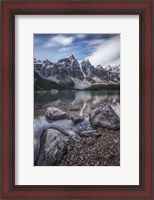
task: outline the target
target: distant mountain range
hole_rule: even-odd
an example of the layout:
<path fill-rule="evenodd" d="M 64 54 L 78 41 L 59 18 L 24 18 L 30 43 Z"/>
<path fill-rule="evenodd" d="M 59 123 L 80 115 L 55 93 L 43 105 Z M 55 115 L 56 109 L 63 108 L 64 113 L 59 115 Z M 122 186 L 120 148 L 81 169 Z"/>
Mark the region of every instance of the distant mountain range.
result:
<path fill-rule="evenodd" d="M 85 60 L 80 63 L 78 61 L 73 55 L 69 56 L 69 57 L 61 59 L 56 63 L 47 60 L 45 61 L 41 61 L 34 58 L 34 89 L 37 91 L 56 89 L 62 90 L 63 89 L 70 89 L 81 90 L 106 88 L 109 89 L 116 89 L 120 87 L 120 65 L 118 66 L 112 66 L 108 65 L 105 69 L 100 65 L 96 66 L 96 67 L 91 64 L 89 60 Z"/>

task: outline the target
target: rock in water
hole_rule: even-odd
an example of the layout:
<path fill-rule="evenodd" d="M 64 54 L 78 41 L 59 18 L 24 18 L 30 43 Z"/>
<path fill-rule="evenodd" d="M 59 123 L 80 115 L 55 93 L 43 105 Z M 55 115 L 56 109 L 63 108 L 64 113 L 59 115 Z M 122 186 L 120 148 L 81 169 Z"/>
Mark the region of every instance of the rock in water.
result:
<path fill-rule="evenodd" d="M 55 107 L 49 107 L 49 109 L 48 107 L 45 115 L 47 120 L 50 122 L 54 120 L 58 120 L 67 118 L 68 116 L 69 115 L 65 112 Z"/>
<path fill-rule="evenodd" d="M 59 131 L 51 128 L 51 129 L 44 130 L 40 138 L 40 148 L 39 153 L 35 162 L 35 165 L 40 166 L 52 166 L 57 164 L 58 163 L 59 163 L 63 156 L 64 155 L 67 153 L 67 145 L 73 146 L 74 145 L 74 141 L 69 135 L 68 137 L 63 134 Z"/>
<path fill-rule="evenodd" d="M 72 119 L 74 122 L 74 124 L 75 126 L 80 123 L 84 120 L 84 117 L 80 116 L 74 116 L 76 117 L 72 117 Z"/>
<path fill-rule="evenodd" d="M 90 117 L 90 121 L 92 125 L 93 128 L 105 128 L 113 130 L 117 130 L 120 129 L 120 119 L 119 117 L 113 109 L 109 104 L 103 103 L 105 104 L 102 104 L 98 107 L 91 111 Z"/>

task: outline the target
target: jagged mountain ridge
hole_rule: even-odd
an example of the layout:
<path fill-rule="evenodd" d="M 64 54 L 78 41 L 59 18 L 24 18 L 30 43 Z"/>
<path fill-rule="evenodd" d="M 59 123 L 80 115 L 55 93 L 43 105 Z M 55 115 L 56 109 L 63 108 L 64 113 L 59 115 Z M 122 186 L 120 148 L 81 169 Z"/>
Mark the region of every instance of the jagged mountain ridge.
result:
<path fill-rule="evenodd" d="M 75 89 L 79 90 L 88 89 L 109 88 L 118 88 L 120 85 L 120 66 L 108 66 L 104 68 L 100 65 L 99 65 L 95 67 L 91 64 L 89 60 L 85 60 L 80 63 L 78 61 L 73 55 L 69 56 L 69 57 L 61 59 L 56 63 L 47 60 L 45 61 L 41 61 L 34 58 L 34 72 L 35 70 L 34 77 L 34 84 L 35 90 L 41 90 L 62 89 Z"/>

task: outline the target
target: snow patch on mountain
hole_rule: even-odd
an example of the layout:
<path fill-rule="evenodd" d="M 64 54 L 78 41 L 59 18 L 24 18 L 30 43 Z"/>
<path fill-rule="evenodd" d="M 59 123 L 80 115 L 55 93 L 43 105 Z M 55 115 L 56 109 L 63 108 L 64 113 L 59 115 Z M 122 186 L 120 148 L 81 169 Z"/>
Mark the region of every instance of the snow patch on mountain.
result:
<path fill-rule="evenodd" d="M 85 78 L 86 78 L 86 74 L 84 72 L 82 68 L 82 65 L 80 64 L 79 63 L 80 69 L 84 77 Z"/>

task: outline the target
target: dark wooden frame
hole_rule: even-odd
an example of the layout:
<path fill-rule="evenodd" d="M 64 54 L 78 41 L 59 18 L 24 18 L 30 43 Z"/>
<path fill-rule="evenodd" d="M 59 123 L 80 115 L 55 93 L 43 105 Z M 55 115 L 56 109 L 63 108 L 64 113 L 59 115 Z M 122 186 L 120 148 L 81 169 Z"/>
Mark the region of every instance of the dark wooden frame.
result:
<path fill-rule="evenodd" d="M 37 1 L 33 0 L 29 1 L 16 0 L 12 1 L 11 0 L 5 1 L 5 0 L 1 2 L 2 10 L 2 48 L 1 87 L 2 105 L 1 103 L 2 119 L 1 121 L 2 129 L 2 167 L 2 192 L 1 197 L 9 199 L 12 198 L 34 198 L 41 199 L 49 197 L 55 199 L 59 198 L 74 199 L 86 199 L 109 198 L 149 199 L 153 199 L 152 182 L 152 84 L 152 21 L 152 1 L 146 1 L 142 0 L 136 1 L 111 1 L 113 0 L 105 1 L 69 1 Z M 140 21 L 140 71 L 140 134 L 140 166 L 140 182 L 138 186 L 133 185 L 121 186 L 114 185 L 110 186 L 49 186 L 34 186 L 26 185 L 16 186 L 15 183 L 15 126 L 15 15 L 20 15 L 40 15 L 44 14 L 48 15 L 57 14 L 66 14 L 71 15 L 76 14 L 80 15 L 85 14 L 92 14 L 99 15 L 104 14 L 111 15 L 139 15 Z"/>

